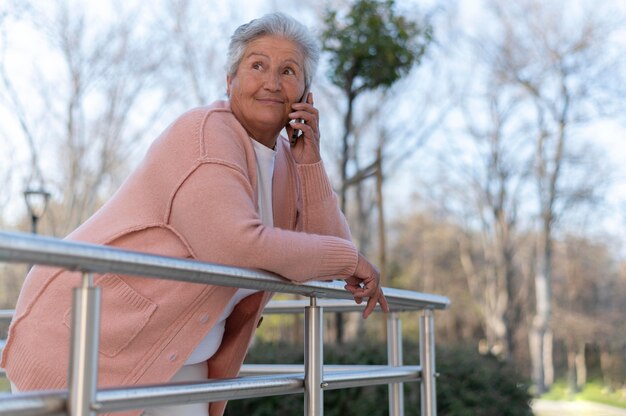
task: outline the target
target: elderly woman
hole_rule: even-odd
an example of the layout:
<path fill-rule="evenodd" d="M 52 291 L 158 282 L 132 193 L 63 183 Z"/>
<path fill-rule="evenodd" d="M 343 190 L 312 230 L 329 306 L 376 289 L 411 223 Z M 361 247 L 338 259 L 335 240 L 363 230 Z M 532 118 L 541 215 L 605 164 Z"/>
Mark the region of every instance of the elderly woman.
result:
<path fill-rule="evenodd" d="M 355 248 L 320 158 L 318 112 L 308 91 L 320 52 L 309 32 L 295 20 L 277 12 L 238 27 L 231 39 L 228 55 L 227 89 L 229 100 L 187 112 L 167 128 L 153 144 L 144 160 L 118 191 L 94 216 L 67 237 L 71 239 L 158 254 L 271 271 L 295 281 L 343 279 L 357 302 L 367 297 L 366 318 L 378 302 L 385 311 L 388 307 L 380 289 L 378 272 Z M 262 312 L 272 293 L 112 274 L 97 275 L 95 283 L 102 288 L 102 300 L 99 387 L 236 377 Z M 67 387 L 70 295 L 79 278 L 76 273 L 49 267 L 35 267 L 24 283 L 1 362 L 15 390 L 60 389 Z M 146 414 L 219 415 L 224 411 L 225 402 L 146 410 Z M 294 144 L 279 134 L 284 128 L 291 139 L 294 129 L 302 131 Z"/>

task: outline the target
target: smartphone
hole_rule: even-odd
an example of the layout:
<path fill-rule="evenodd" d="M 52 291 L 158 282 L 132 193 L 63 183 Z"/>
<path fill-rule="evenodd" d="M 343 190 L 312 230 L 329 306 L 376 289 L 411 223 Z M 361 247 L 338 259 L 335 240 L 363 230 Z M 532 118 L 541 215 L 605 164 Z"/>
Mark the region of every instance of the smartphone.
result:
<path fill-rule="evenodd" d="M 291 138 L 290 142 L 291 146 L 295 145 L 297 140 L 300 135 L 300 130 L 298 129 L 294 129 Z M 307 87 L 304 92 L 303 96 L 300 100 L 301 103 L 305 103 L 307 99 L 309 92 L 309 87 Z M 302 123 L 305 121 L 302 119 L 301 119 L 297 121 Z"/>

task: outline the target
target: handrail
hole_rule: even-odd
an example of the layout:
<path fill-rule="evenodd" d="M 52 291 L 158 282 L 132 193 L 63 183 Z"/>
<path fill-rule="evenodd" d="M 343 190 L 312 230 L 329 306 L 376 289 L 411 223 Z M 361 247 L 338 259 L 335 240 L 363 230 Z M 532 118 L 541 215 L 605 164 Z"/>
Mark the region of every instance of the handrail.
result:
<path fill-rule="evenodd" d="M 203 382 L 173 383 L 120 388 L 103 388 L 98 391 L 94 407 L 99 412 L 104 413 L 148 407 L 206 401 L 215 401 L 261 397 L 272 395 L 282 395 L 304 393 L 304 378 L 303 367 L 300 365 L 300 373 L 277 374 L 260 376 L 252 376 Z M 407 382 L 419 380 L 419 366 L 400 367 L 374 366 L 374 369 L 356 371 L 342 370 L 325 372 L 323 390 L 330 390 L 373 385 L 387 384 L 391 382 Z M 63 402 L 67 400 L 67 391 L 60 391 L 47 394 L 44 400 L 40 399 L 41 393 L 23 393 L 16 395 L 0 396 L 5 411 L 10 409 L 23 411 L 26 404 L 34 410 L 41 408 L 44 402 L 47 409 L 55 408 L 61 410 Z"/>
<path fill-rule="evenodd" d="M 272 273 L 178 258 L 154 255 L 92 244 L 64 240 L 21 233 L 0 232 L 0 261 L 39 264 L 62 267 L 71 270 L 100 273 L 108 272 L 190 282 L 294 294 L 312 297 L 326 297 L 344 299 L 352 299 L 351 294 L 345 290 L 343 282 L 329 282 L 311 281 L 300 284 L 295 284 L 286 279 Z M 442 296 L 389 288 L 384 288 L 385 297 L 393 311 L 431 309 L 446 309 L 449 304 L 449 299 Z"/>
<path fill-rule="evenodd" d="M 383 289 L 392 312 L 388 316 L 388 348 L 389 366 L 331 366 L 323 364 L 323 311 L 361 311 L 365 305 L 356 305 L 342 282 L 308 282 L 296 284 L 272 273 L 117 249 L 110 247 L 19 233 L 0 232 L 0 261 L 56 266 L 83 273 L 82 285 L 74 290 L 72 330 L 69 391 L 22 393 L 14 395 L 0 395 L 0 415 L 41 415 L 58 414 L 85 415 L 163 405 L 204 402 L 305 392 L 305 416 L 323 415 L 323 391 L 327 390 L 379 384 L 389 384 L 390 415 L 403 415 L 402 382 L 421 380 L 422 402 L 422 415 L 436 416 L 433 309 L 446 309 L 450 302 L 443 296 L 389 288 Z M 189 282 L 295 294 L 309 296 L 309 300 L 273 301 L 263 313 L 305 313 L 305 363 L 300 366 L 247 366 L 242 370 L 247 374 L 264 374 L 196 383 L 181 383 L 97 389 L 97 355 L 100 288 L 93 286 L 93 273 L 107 272 Z M 402 338 L 399 311 L 424 310 L 420 319 L 420 365 L 407 366 L 402 364 Z M 0 319 L 11 317 L 15 311 L 0 309 Z"/>

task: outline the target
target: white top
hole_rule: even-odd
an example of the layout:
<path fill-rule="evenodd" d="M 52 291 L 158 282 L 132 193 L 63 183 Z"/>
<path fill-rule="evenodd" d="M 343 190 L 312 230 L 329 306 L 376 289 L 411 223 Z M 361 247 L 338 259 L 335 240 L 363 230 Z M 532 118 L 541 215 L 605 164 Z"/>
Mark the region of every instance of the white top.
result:
<path fill-rule="evenodd" d="M 253 139 L 251 139 L 255 152 L 257 164 L 258 197 L 259 205 L 259 212 L 262 223 L 266 226 L 273 227 L 272 184 L 276 152 Z M 234 296 L 227 305 L 219 319 L 208 334 L 200 343 L 188 358 L 184 365 L 191 365 L 206 361 L 213 356 L 221 344 L 225 329 L 225 322 L 232 312 L 235 306 L 244 298 L 258 291 L 249 289 L 238 289 Z"/>
<path fill-rule="evenodd" d="M 272 185 L 276 152 L 253 139 L 251 139 L 255 152 L 257 164 L 257 173 L 258 195 L 260 216 L 263 224 L 266 226 L 273 227 Z"/>

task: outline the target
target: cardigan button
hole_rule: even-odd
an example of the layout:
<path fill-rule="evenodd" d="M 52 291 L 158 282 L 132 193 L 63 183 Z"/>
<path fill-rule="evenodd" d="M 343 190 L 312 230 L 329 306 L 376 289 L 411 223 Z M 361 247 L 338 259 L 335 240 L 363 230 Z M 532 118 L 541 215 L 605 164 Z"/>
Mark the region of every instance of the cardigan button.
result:
<path fill-rule="evenodd" d="M 199 322 L 205 324 L 203 323 L 207 323 L 209 319 L 209 316 L 206 312 L 204 315 L 203 313 L 199 319 Z"/>
<path fill-rule="evenodd" d="M 170 362 L 171 360 L 172 362 L 176 360 L 178 356 L 177 353 L 173 352 L 175 353 L 171 353 L 168 358 Z"/>

